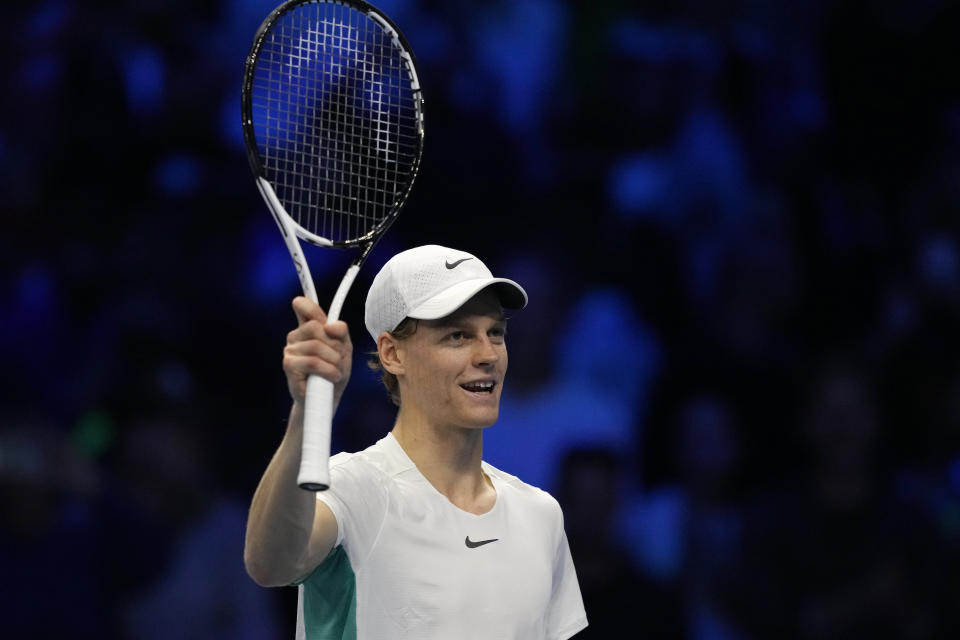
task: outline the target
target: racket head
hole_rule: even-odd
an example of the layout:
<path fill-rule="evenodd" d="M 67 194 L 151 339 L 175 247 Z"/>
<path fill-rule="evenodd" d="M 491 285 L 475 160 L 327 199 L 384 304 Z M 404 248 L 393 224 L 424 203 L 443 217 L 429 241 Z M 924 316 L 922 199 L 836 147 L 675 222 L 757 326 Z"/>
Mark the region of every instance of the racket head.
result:
<path fill-rule="evenodd" d="M 370 246 L 394 221 L 408 196 L 418 172 L 423 148 L 423 98 L 414 54 L 402 32 L 385 14 L 363 0 L 290 0 L 275 8 L 258 29 L 246 61 L 241 96 L 243 135 L 252 172 L 269 183 L 299 237 L 322 246 L 347 247 Z"/>

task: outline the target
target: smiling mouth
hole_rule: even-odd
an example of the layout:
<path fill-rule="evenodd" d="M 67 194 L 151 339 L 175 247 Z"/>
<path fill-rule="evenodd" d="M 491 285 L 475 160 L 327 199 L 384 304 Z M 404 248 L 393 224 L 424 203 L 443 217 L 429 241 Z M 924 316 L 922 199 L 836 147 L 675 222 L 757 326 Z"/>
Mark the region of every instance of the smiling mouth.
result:
<path fill-rule="evenodd" d="M 473 382 L 459 385 L 466 391 L 474 393 L 483 393 L 492 394 L 495 387 L 495 383 L 491 381 L 485 381 L 481 382 Z"/>

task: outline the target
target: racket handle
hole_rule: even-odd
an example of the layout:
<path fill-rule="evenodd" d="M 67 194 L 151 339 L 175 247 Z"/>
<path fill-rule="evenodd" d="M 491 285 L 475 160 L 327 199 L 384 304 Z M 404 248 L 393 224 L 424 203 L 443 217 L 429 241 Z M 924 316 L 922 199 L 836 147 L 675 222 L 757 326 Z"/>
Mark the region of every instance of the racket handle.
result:
<path fill-rule="evenodd" d="M 297 481 L 300 488 L 312 491 L 324 491 L 330 487 L 329 457 L 330 453 L 334 387 L 333 383 L 317 375 L 308 376 L 304 405 L 304 418 L 301 463 Z"/>
<path fill-rule="evenodd" d="M 323 491 L 328 489 L 330 485 L 329 463 L 334 402 L 334 386 L 332 382 L 316 375 L 310 375 L 307 380 L 307 384 L 304 403 L 304 422 L 300 469 L 298 476 L 298 485 L 303 489 L 313 491 Z M 359 264 L 353 264 L 347 270 L 333 298 L 327 316 L 327 322 L 332 322 L 338 319 L 346 296 L 359 270 Z"/>

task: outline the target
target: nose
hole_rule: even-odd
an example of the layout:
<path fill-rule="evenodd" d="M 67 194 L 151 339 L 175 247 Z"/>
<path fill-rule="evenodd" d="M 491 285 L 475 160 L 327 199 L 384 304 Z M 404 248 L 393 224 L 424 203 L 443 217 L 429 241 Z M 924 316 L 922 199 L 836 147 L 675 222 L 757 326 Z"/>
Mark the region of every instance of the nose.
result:
<path fill-rule="evenodd" d="M 501 356 L 500 350 L 504 347 L 491 341 L 488 336 L 483 336 L 477 343 L 473 361 L 475 366 L 482 368 L 486 368 L 494 365 L 500 360 Z"/>

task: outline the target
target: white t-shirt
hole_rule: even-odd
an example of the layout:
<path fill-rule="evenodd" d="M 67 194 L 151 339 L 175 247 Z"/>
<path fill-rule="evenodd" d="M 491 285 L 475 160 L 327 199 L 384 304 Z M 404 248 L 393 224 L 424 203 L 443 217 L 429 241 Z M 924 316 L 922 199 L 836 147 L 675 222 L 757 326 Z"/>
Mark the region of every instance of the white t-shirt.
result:
<path fill-rule="evenodd" d="M 565 640 L 588 625 L 558 502 L 547 493 L 483 463 L 498 495 L 492 510 L 479 516 L 457 508 L 425 479 L 391 433 L 361 453 L 338 454 L 331 459 L 331 489 L 316 495 L 330 507 L 338 523 L 337 548 L 301 586 L 297 638 L 315 639 L 402 640 Z"/>

